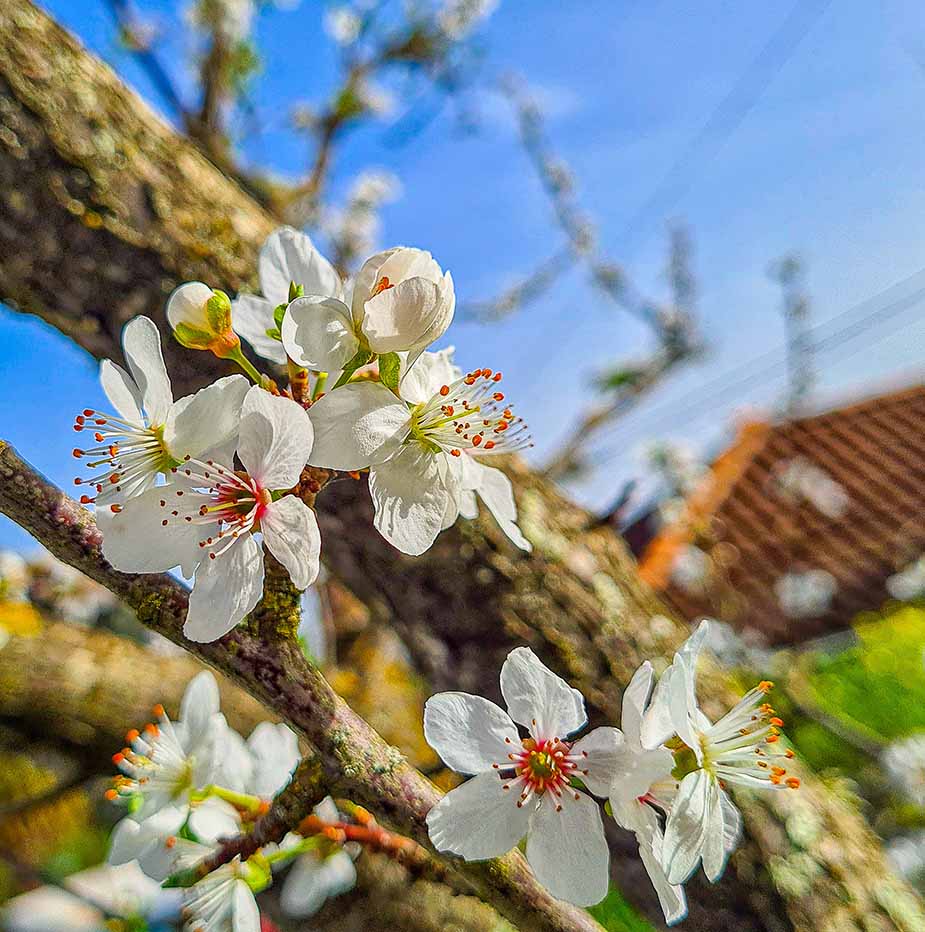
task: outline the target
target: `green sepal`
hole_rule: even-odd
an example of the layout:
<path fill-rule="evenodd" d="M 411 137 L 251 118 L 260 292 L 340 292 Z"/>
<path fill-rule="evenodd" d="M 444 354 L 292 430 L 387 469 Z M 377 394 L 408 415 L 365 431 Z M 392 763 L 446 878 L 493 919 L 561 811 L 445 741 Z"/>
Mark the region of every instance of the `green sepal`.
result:
<path fill-rule="evenodd" d="M 177 872 L 167 877 L 161 884 L 162 888 L 187 888 L 193 886 L 201 880 L 202 876 L 197 866 L 196 866 Z"/>
<path fill-rule="evenodd" d="M 195 328 L 185 323 L 180 322 L 174 329 L 173 333 L 175 338 L 185 348 L 204 350 L 210 348 L 215 341 L 215 334 Z"/>
<path fill-rule="evenodd" d="M 611 817 L 614 817 L 613 809 L 609 797 L 604 803 L 604 810 L 607 815 Z"/>
<path fill-rule="evenodd" d="M 367 364 L 375 358 L 374 354 L 367 350 L 361 349 L 348 362 L 345 366 L 341 376 L 333 387 L 335 389 L 340 387 L 348 382 L 356 370 Z"/>
<path fill-rule="evenodd" d="M 281 342 L 281 332 L 279 328 L 272 328 L 265 331 L 266 336 L 270 338 Z"/>
<path fill-rule="evenodd" d="M 289 288 L 289 302 L 291 302 L 297 298 L 304 296 L 304 286 L 291 281 Z"/>
<path fill-rule="evenodd" d="M 284 303 L 277 306 L 274 311 L 274 322 L 277 329 L 281 329 L 282 324 L 286 311 L 288 307 L 288 303 Z"/>
<path fill-rule="evenodd" d="M 215 334 L 223 334 L 231 329 L 231 323 L 232 307 L 230 299 L 226 293 L 216 289 L 206 303 L 206 317 Z"/>
<path fill-rule="evenodd" d="M 380 381 L 388 388 L 397 394 L 399 385 L 401 369 L 401 362 L 397 352 L 391 352 L 379 356 L 379 367 Z"/>
<path fill-rule="evenodd" d="M 672 777 L 679 781 L 683 780 L 685 776 L 701 768 L 694 751 L 685 745 L 682 745 L 682 747 L 673 751 L 675 765 L 671 772 Z"/>

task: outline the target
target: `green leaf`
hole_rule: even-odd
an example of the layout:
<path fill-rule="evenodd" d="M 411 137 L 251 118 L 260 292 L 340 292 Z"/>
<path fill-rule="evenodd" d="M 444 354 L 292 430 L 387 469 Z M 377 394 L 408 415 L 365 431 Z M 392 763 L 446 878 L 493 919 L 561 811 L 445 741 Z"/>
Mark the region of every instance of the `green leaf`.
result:
<path fill-rule="evenodd" d="M 335 389 L 340 387 L 348 382 L 356 370 L 365 365 L 373 359 L 375 355 L 366 350 L 360 349 L 355 355 L 346 365 L 340 377 L 337 382 L 333 387 Z"/>
<path fill-rule="evenodd" d="M 282 303 L 275 308 L 274 313 L 274 322 L 277 328 L 281 328 L 284 316 L 288 307 L 288 303 Z"/>
<path fill-rule="evenodd" d="M 398 354 L 394 352 L 390 352 L 379 356 L 379 369 L 381 382 L 388 388 L 397 393 L 399 384 L 401 364 Z"/>
<path fill-rule="evenodd" d="M 272 328 L 265 331 L 267 337 L 281 342 L 281 332 L 279 328 Z"/>

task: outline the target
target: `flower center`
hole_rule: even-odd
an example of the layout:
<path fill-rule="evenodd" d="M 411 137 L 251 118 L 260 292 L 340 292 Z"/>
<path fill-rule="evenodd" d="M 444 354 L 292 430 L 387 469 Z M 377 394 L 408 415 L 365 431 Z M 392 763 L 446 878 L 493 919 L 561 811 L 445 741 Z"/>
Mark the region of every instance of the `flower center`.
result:
<path fill-rule="evenodd" d="M 75 420 L 74 428 L 76 432 L 91 431 L 97 444 L 86 449 L 74 448 L 73 457 L 80 459 L 87 458 L 86 468 L 101 471 L 89 478 L 75 478 L 75 486 L 90 485 L 96 490 L 96 496 L 85 494 L 79 498 L 82 504 L 108 504 L 113 513 L 121 510 L 121 505 L 112 499 L 124 499 L 145 490 L 158 472 L 166 472 L 179 463 L 171 455 L 164 441 L 164 425 L 136 425 L 117 416 L 86 409 Z"/>
<path fill-rule="evenodd" d="M 208 528 L 199 545 L 213 560 L 230 548 L 240 535 L 259 530 L 259 522 L 272 500 L 272 494 L 244 471 L 238 472 L 209 460 L 204 462 L 187 457 L 181 465 L 170 469 L 187 488 L 164 487 L 164 496 L 158 504 L 166 511 L 161 526 L 182 522 Z"/>
<path fill-rule="evenodd" d="M 503 784 L 505 791 L 518 784 L 522 787 L 517 806 L 522 807 L 534 794 L 540 796 L 548 791 L 559 799 L 564 789 L 570 789 L 571 776 L 587 772 L 579 769 L 579 764 L 587 754 L 572 754 L 572 744 L 557 738 L 550 740 L 538 740 L 531 737 L 522 740 L 522 749 L 508 755 L 514 770 L 496 765 L 496 769 L 503 769 L 512 777 Z"/>
<path fill-rule="evenodd" d="M 503 376 L 488 369 L 478 369 L 443 387 L 426 403 L 417 406 L 412 410 L 410 432 L 412 437 L 427 446 L 458 456 L 464 449 L 482 454 L 509 453 L 532 446 L 531 437 L 522 419 L 514 414 L 504 395 L 497 387 Z"/>

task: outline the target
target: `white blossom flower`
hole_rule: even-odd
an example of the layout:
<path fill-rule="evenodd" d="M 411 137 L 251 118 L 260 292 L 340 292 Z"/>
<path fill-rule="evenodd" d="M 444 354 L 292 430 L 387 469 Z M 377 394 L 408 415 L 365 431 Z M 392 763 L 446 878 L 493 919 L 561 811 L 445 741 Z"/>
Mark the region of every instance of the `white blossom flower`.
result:
<path fill-rule="evenodd" d="M 683 885 L 669 882 L 661 863 L 663 839 L 660 815 L 668 813 L 677 788 L 677 781 L 670 775 L 675 762 L 670 751 L 663 747 L 648 749 L 642 745 L 642 727 L 652 690 L 654 675 L 651 664 L 647 661 L 638 669 L 624 693 L 622 703 L 622 737 L 617 754 L 609 798 L 614 819 L 622 826 L 635 833 L 641 858 L 658 896 L 666 921 L 673 924 L 683 919 L 688 910 Z"/>
<path fill-rule="evenodd" d="M 843 517 L 850 505 L 850 498 L 846 490 L 824 470 L 802 455 L 789 460 L 776 464 L 775 473 L 779 488 L 784 494 L 792 499 L 802 498 L 814 505 L 823 515 L 834 520 Z"/>
<path fill-rule="evenodd" d="M 764 699 L 771 683 L 763 682 L 749 692 L 714 725 L 698 707 L 696 695 L 696 662 L 710 623 L 704 621 L 678 652 L 672 664 L 661 677 L 641 728 L 642 746 L 651 750 L 667 744 L 675 756 L 675 775 L 684 774 L 668 815 L 662 847 L 662 864 L 669 884 L 683 883 L 702 861 L 706 875 L 712 883 L 720 877 L 739 830 L 740 816 L 725 791 L 726 785 L 740 785 L 752 788 L 797 788 L 800 780 L 789 776 L 781 763 L 794 755 L 779 748 L 779 727 L 783 724 Z"/>
<path fill-rule="evenodd" d="M 354 861 L 362 849 L 354 843 L 338 845 L 325 838 L 319 838 L 317 846 L 299 856 L 287 874 L 280 893 L 280 906 L 286 915 L 293 918 L 306 918 L 318 912 L 327 900 L 347 892 L 355 886 L 357 877 Z M 338 822 L 341 817 L 333 800 L 329 796 L 314 808 L 314 815 L 328 823 Z M 302 843 L 302 837 L 291 833 L 283 842 L 282 847 Z"/>
<path fill-rule="evenodd" d="M 511 452 L 529 445 L 529 437 L 521 419 L 515 416 L 497 387 L 502 375 L 483 368 L 462 376 L 452 362 L 452 349 L 423 355 L 401 380 L 401 399 L 382 384 L 366 381 L 350 383 L 325 395 L 311 408 L 316 437 L 310 463 L 344 471 L 370 467 L 369 484 L 375 508 L 375 527 L 400 551 L 414 555 L 427 551 L 440 531 L 454 523 L 460 511 L 470 517 L 474 512 L 473 492 L 478 494 L 514 543 L 529 551 L 530 546 L 516 526 L 516 508 L 509 479 L 500 472 L 469 457 Z"/>
<path fill-rule="evenodd" d="M 886 855 L 893 867 L 909 881 L 914 882 L 920 880 L 925 870 L 925 831 L 920 830 L 906 835 L 900 835 L 890 840 L 885 847 Z"/>
<path fill-rule="evenodd" d="M 692 594 L 703 593 L 708 579 L 711 563 L 709 555 L 696 545 L 688 544 L 678 551 L 671 568 L 671 580 L 686 592 Z"/>
<path fill-rule="evenodd" d="M 886 582 L 886 589 L 892 597 L 901 601 L 909 601 L 921 597 L 925 591 L 925 556 L 922 556 L 908 565 L 901 571 L 889 577 Z"/>
<path fill-rule="evenodd" d="M 498 5 L 498 0 L 447 0 L 437 14 L 437 22 L 441 29 L 448 38 L 455 41 L 461 40 L 476 27 L 478 23 L 488 18 L 494 11 Z"/>
<path fill-rule="evenodd" d="M 9 550 L 1 550 L 0 555 L 0 599 L 12 601 L 24 599 L 27 593 L 29 581 L 29 569 L 26 560 L 18 554 Z"/>
<path fill-rule="evenodd" d="M 503 855 L 526 836 L 526 856 L 538 878 L 554 896 L 582 906 L 598 902 L 607 894 L 609 854 L 598 804 L 591 796 L 577 790 L 571 780 L 578 777 L 589 791 L 604 796 L 610 791 L 619 737 L 615 729 L 598 728 L 576 742 L 569 738 L 587 723 L 582 695 L 545 667 L 528 647 L 512 650 L 501 671 L 501 690 L 508 708 L 507 714 L 487 699 L 458 692 L 441 693 L 427 700 L 424 722 L 426 739 L 451 769 L 476 775 L 446 795 L 426 816 L 431 841 L 439 851 L 454 853 L 472 861 Z M 529 736 L 521 740 L 515 721 L 529 731 Z"/>
<path fill-rule="evenodd" d="M 312 447 L 313 429 L 307 413 L 299 404 L 255 386 L 247 394 L 242 405 L 237 453 L 246 471 L 236 471 L 229 465 L 187 458 L 173 473 L 172 484 L 156 488 L 132 500 L 112 521 L 103 543 L 103 554 L 115 568 L 128 572 L 159 572 L 179 565 L 185 577 L 195 575 L 184 632 L 192 641 L 211 641 L 225 635 L 255 607 L 262 594 L 264 573 L 262 551 L 253 535 L 259 531 L 268 550 L 287 568 L 296 587 L 306 589 L 317 577 L 321 542 L 315 513 L 294 495 L 277 495 L 296 486 Z"/>
<path fill-rule="evenodd" d="M 912 735 L 890 745 L 882 754 L 881 761 L 887 774 L 896 787 L 910 800 L 920 806 L 925 808 L 925 733 Z"/>
<path fill-rule="evenodd" d="M 217 868 L 196 884 L 185 891 L 183 913 L 186 932 L 260 932 L 261 927 L 259 910 L 249 881 L 252 873 L 250 866 L 236 859 Z"/>
<path fill-rule="evenodd" d="M 213 675 L 204 670 L 191 680 L 183 695 L 178 722 L 172 722 L 161 705 L 156 707 L 157 723 L 146 727 L 144 734 L 132 729 L 126 738 L 130 746 L 114 756 L 114 760 L 124 776 L 117 778 L 113 796 L 140 797 L 142 806 L 133 814 L 139 822 L 168 806 L 177 806 L 189 813 L 188 798 L 190 790 L 208 786 L 219 772 L 222 744 L 226 736 L 227 725 L 219 710 L 220 702 L 218 687 Z"/>
<path fill-rule="evenodd" d="M 169 379 L 163 359 L 159 333 L 153 322 L 145 317 L 136 317 L 124 327 L 122 337 L 123 349 L 129 372 L 108 359 L 101 362 L 100 377 L 103 389 L 118 414 L 108 414 L 86 409 L 76 419 L 74 430 L 91 433 L 97 445 L 86 449 L 74 449 L 73 456 L 86 460 L 89 468 L 99 471 L 92 478 L 77 478 L 74 483 L 94 487 L 96 495 L 82 495 L 82 504 L 96 502 L 98 520 L 109 510 L 116 512 L 127 499 L 141 494 L 154 485 L 159 474 L 166 473 L 188 456 L 197 456 L 223 447 L 233 440 L 237 430 L 240 407 L 248 388 L 248 380 L 239 375 L 223 378 L 196 393 L 174 402 Z"/>
<path fill-rule="evenodd" d="M 160 884 L 143 874 L 136 864 L 118 866 L 100 865 L 68 876 L 63 882 L 66 889 L 49 886 L 43 886 L 11 899 L 0 910 L 0 924 L 8 932 L 100 932 L 109 927 L 107 919 L 125 919 L 133 929 L 142 922 L 145 928 L 174 919 L 179 912 L 180 898 L 179 891 L 162 891 Z"/>
<path fill-rule="evenodd" d="M 289 304 L 291 282 L 302 286 L 305 294 L 321 298 L 343 298 L 343 285 L 335 269 L 314 246 L 309 236 L 290 227 L 281 227 L 272 233 L 262 246 L 258 261 L 258 272 L 261 295 L 239 294 L 232 304 L 232 321 L 235 331 L 248 342 L 259 355 L 276 363 L 285 364 L 286 354 L 278 335 L 272 336 L 267 334 L 278 329 L 274 317 L 276 306 Z"/>
<path fill-rule="evenodd" d="M 231 731 L 231 740 L 225 747 L 222 764 L 221 784 L 229 789 L 271 800 L 287 785 L 301 757 L 296 734 L 287 725 L 262 722 L 256 726 L 246 742 L 235 732 Z"/>
<path fill-rule="evenodd" d="M 790 618 L 810 618 L 817 617 L 828 611 L 837 590 L 837 583 L 831 574 L 821 569 L 813 569 L 802 572 L 788 572 L 779 577 L 774 585 L 775 594 L 782 609 Z"/>
<path fill-rule="evenodd" d="M 354 10 L 347 6 L 336 6 L 328 9 L 324 16 L 324 24 L 325 30 L 332 39 L 340 45 L 345 46 L 353 44 L 359 36 L 362 24 L 361 19 Z"/>
<path fill-rule="evenodd" d="M 429 252 L 414 248 L 398 247 L 377 254 L 366 261 L 355 278 L 350 308 L 339 298 L 309 293 L 290 304 L 282 324 L 282 339 L 287 353 L 296 363 L 309 369 L 331 372 L 341 370 L 361 349 L 378 354 L 409 352 L 409 364 L 429 345 L 441 336 L 451 323 L 455 309 L 455 294 L 451 274 L 443 272 Z"/>

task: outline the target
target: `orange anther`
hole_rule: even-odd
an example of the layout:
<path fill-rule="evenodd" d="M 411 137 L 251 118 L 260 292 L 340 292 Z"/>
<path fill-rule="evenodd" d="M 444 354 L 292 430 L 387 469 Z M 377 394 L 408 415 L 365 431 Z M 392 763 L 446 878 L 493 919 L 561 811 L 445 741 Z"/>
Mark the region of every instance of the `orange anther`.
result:
<path fill-rule="evenodd" d="M 462 454 L 461 453 L 459 449 L 454 449 L 450 451 L 451 455 L 458 457 Z"/>
<path fill-rule="evenodd" d="M 502 373 L 500 372 L 496 372 L 492 378 L 493 382 L 498 382 L 502 380 Z"/>
<path fill-rule="evenodd" d="M 795 777 L 791 777 L 787 779 L 786 784 L 789 788 L 794 789 L 798 789 L 801 785 L 799 779 Z"/>
<path fill-rule="evenodd" d="M 132 729 L 127 732 L 125 737 L 128 744 L 132 744 L 136 740 L 139 738 L 140 734 L 137 729 Z"/>
<path fill-rule="evenodd" d="M 117 503 L 112 503 L 110 507 L 111 512 L 118 514 L 118 513 L 122 512 L 123 509 L 121 505 Z"/>
<path fill-rule="evenodd" d="M 383 276 L 376 284 L 372 291 L 371 297 L 374 297 L 384 291 L 394 287 L 387 276 Z"/>
<path fill-rule="evenodd" d="M 772 681 L 762 681 L 758 686 L 759 690 L 765 693 L 769 692 L 773 687 L 774 685 Z"/>
<path fill-rule="evenodd" d="M 778 717 L 770 718 L 770 724 L 777 727 L 784 727 L 784 721 Z"/>
<path fill-rule="evenodd" d="M 105 799 L 111 802 L 116 800 L 118 798 L 118 794 L 116 790 L 112 788 L 105 790 L 104 797 Z"/>
<path fill-rule="evenodd" d="M 448 385 L 443 385 L 439 390 L 439 394 L 444 397 L 448 395 L 450 390 Z"/>
<path fill-rule="evenodd" d="M 500 392 L 497 392 L 493 394 L 493 399 L 496 401 L 500 402 L 504 400 L 504 394 Z"/>
<path fill-rule="evenodd" d="M 112 761 L 116 766 L 123 762 L 124 758 L 124 753 L 118 752 L 112 756 Z"/>
<path fill-rule="evenodd" d="M 165 714 L 165 710 L 162 704 L 156 704 L 152 710 L 153 714 L 157 717 L 163 717 Z"/>

